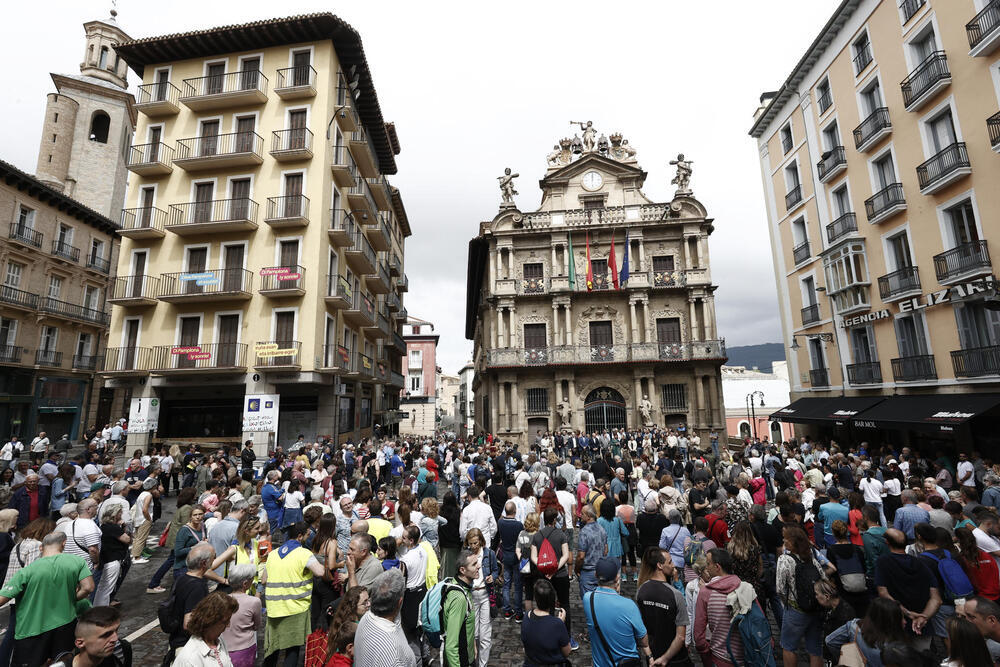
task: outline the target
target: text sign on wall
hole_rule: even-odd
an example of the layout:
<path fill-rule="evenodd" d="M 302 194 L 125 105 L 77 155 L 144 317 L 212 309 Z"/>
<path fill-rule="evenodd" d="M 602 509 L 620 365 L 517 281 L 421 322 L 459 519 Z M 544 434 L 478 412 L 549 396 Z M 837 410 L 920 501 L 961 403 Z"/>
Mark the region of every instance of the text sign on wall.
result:
<path fill-rule="evenodd" d="M 244 401 L 243 432 L 262 432 L 277 433 L 278 427 L 279 401 L 279 394 L 253 394 L 245 396 Z"/>

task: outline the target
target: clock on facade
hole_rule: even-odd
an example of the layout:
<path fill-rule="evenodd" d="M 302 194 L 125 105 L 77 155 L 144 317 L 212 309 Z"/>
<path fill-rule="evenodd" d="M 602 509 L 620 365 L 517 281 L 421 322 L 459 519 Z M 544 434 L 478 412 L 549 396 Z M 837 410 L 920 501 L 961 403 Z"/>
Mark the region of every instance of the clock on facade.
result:
<path fill-rule="evenodd" d="M 603 183 L 603 179 L 600 173 L 596 171 L 590 171 L 585 173 L 582 179 L 582 184 L 584 188 L 590 191 L 594 191 L 600 188 Z"/>

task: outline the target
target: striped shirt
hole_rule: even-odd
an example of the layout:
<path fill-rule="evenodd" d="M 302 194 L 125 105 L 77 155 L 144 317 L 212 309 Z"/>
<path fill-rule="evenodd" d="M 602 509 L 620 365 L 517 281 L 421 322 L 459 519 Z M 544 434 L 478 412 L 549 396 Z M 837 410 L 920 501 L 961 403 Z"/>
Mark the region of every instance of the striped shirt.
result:
<path fill-rule="evenodd" d="M 41 554 L 41 542 L 38 540 L 27 538 L 17 543 L 11 551 L 8 567 L 4 581 L 10 581 L 17 572 L 39 558 Z"/>
<path fill-rule="evenodd" d="M 370 611 L 365 613 L 358 625 L 354 649 L 354 667 L 417 667 L 416 659 L 398 622 L 391 621 L 375 615 Z"/>

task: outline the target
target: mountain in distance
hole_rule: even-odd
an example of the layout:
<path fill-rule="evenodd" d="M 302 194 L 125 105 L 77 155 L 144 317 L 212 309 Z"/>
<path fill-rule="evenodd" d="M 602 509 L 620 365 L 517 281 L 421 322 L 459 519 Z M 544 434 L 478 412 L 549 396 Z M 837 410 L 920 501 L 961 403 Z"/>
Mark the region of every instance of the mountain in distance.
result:
<path fill-rule="evenodd" d="M 749 369 L 755 367 L 764 372 L 771 372 L 773 362 L 785 360 L 785 351 L 782 343 L 767 343 L 763 344 L 727 347 L 728 360 L 726 366 L 744 366 Z"/>

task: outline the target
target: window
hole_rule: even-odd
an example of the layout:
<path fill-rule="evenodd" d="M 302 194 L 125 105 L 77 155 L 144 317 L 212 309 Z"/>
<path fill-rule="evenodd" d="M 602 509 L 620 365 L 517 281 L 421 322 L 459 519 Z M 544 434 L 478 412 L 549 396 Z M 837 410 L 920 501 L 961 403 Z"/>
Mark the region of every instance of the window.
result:
<path fill-rule="evenodd" d="M 830 293 L 832 294 L 856 285 L 869 283 L 864 245 L 860 243 L 852 243 L 831 252 L 824 260 Z"/>
<path fill-rule="evenodd" d="M 927 29 L 916 38 L 911 41 L 909 45 L 916 64 L 920 64 L 937 50 L 937 44 L 933 26 L 929 24 Z"/>
<path fill-rule="evenodd" d="M 86 357 L 91 355 L 92 349 L 92 335 L 89 333 L 80 333 L 78 339 L 75 356 L 80 357 Z"/>
<path fill-rule="evenodd" d="M 849 198 L 847 185 L 846 184 L 833 191 L 832 196 L 833 206 L 836 216 L 839 217 L 851 212 L 851 204 Z"/>
<path fill-rule="evenodd" d="M 821 113 L 825 112 L 832 104 L 832 97 L 830 85 L 828 80 L 824 80 L 817 86 L 816 93 L 817 100 Z"/>
<path fill-rule="evenodd" d="M 652 259 L 653 272 L 669 272 L 674 271 L 675 265 L 674 256 L 654 256 Z"/>
<path fill-rule="evenodd" d="M 96 260 L 100 260 L 104 258 L 104 254 L 103 249 L 104 245 L 104 241 L 94 238 L 96 239 L 92 239 L 90 258 L 91 263 L 97 263 Z"/>
<path fill-rule="evenodd" d="M 339 402 L 338 429 L 340 433 L 350 433 L 354 428 L 354 396 L 341 396 Z"/>
<path fill-rule="evenodd" d="M 841 145 L 838 126 L 836 120 L 825 127 L 822 132 L 824 145 L 826 151 L 831 151 L 835 148 Z"/>
<path fill-rule="evenodd" d="M 6 271 L 5 280 L 4 284 L 9 287 L 18 288 L 20 285 L 23 272 L 25 265 L 11 261 L 8 261 Z"/>
<path fill-rule="evenodd" d="M 523 324 L 524 346 L 527 349 L 538 349 L 547 347 L 546 334 L 546 325 L 543 323 L 538 323 L 534 324 Z"/>
<path fill-rule="evenodd" d="M 410 350 L 409 355 L 409 368 L 422 368 L 422 350 Z"/>
<path fill-rule="evenodd" d="M 98 64 L 98 68 L 105 69 L 107 66 L 109 51 L 107 46 L 101 46 Z"/>
<path fill-rule="evenodd" d="M 612 323 L 609 321 L 595 321 L 589 323 L 590 343 L 591 347 L 602 346 L 611 346 L 614 344 L 613 337 Z"/>
<path fill-rule="evenodd" d="M 927 132 L 931 151 L 931 155 L 936 155 L 949 146 L 953 145 L 957 140 L 953 119 L 951 108 L 949 108 L 927 122 Z"/>
<path fill-rule="evenodd" d="M 808 346 L 811 368 L 813 370 L 825 370 L 826 368 L 825 356 L 821 339 L 817 338 L 808 338 Z"/>
<path fill-rule="evenodd" d="M 794 162 L 785 168 L 785 176 L 787 191 L 790 193 L 795 190 L 800 186 L 800 182 L 797 164 Z"/>
<path fill-rule="evenodd" d="M 874 333 L 870 326 L 863 326 L 850 329 L 850 339 L 854 363 L 869 363 L 877 360 Z"/>
<path fill-rule="evenodd" d="M 888 254 L 887 263 L 891 270 L 899 270 L 913 266 L 908 240 L 907 232 L 904 231 L 887 239 Z"/>
<path fill-rule="evenodd" d="M 84 295 L 83 306 L 88 309 L 97 310 L 100 302 L 100 288 L 89 285 L 84 286 Z"/>
<path fill-rule="evenodd" d="M 805 219 L 800 217 L 792 222 L 791 228 L 792 232 L 793 242 L 796 247 L 808 242 L 808 231 Z"/>
<path fill-rule="evenodd" d="M 544 414 L 549 412 L 548 390 L 545 388 L 528 388 L 526 391 L 526 412 L 529 414 Z"/>
<path fill-rule="evenodd" d="M 53 352 L 57 346 L 58 332 L 57 328 L 50 326 L 43 326 L 40 341 L 40 351 L 47 352 Z"/>
<path fill-rule="evenodd" d="M 539 279 L 543 278 L 543 263 L 530 263 L 523 265 L 523 271 L 525 280 Z"/>
<path fill-rule="evenodd" d="M 887 153 L 873 161 L 873 168 L 876 180 L 878 190 L 882 190 L 892 184 L 896 183 L 896 177 L 891 152 Z"/>
<path fill-rule="evenodd" d="M 96 111 L 92 117 L 90 133 L 90 140 L 99 143 L 107 143 L 110 129 L 110 118 L 108 114 L 102 111 Z"/>
<path fill-rule="evenodd" d="M 0 347 L 15 345 L 18 321 L 7 318 L 0 317 Z"/>
<path fill-rule="evenodd" d="M 415 335 L 419 335 L 420 333 L 420 326 L 418 325 L 414 325 L 410 328 L 412 328 L 412 334 Z"/>
<path fill-rule="evenodd" d="M 19 234 L 23 234 L 26 230 L 32 230 L 35 217 L 35 211 L 32 209 L 25 206 L 21 205 L 18 213 L 17 230 Z"/>
<path fill-rule="evenodd" d="M 815 287 L 815 279 L 811 276 L 803 278 L 801 284 L 803 302 L 805 306 L 815 306 L 817 303 L 817 293 Z"/>
<path fill-rule="evenodd" d="M 59 299 L 61 293 L 62 277 L 54 275 L 51 275 L 49 279 L 48 290 L 48 297 L 54 299 Z"/>
<path fill-rule="evenodd" d="M 422 374 L 416 373 L 409 373 L 409 380 L 408 384 L 411 395 L 422 395 L 423 392 L 422 387 Z"/>
<path fill-rule="evenodd" d="M 781 128 L 780 135 L 783 152 L 785 155 L 793 148 L 793 137 L 790 123 Z"/>
<path fill-rule="evenodd" d="M 868 33 L 864 32 L 853 42 L 852 49 L 854 56 L 855 74 L 858 75 L 867 68 L 872 61 L 872 53 Z"/>
<path fill-rule="evenodd" d="M 875 78 L 870 85 L 861 92 L 862 105 L 866 116 L 870 115 L 880 108 L 884 106 L 879 80 Z"/>
<path fill-rule="evenodd" d="M 986 309 L 981 301 L 968 302 L 955 306 L 955 311 L 960 340 L 962 349 L 972 349 L 1000 345 L 1000 312 Z"/>
<path fill-rule="evenodd" d="M 360 401 L 360 427 L 365 428 L 370 427 L 372 423 L 371 399 L 362 397 Z"/>
<path fill-rule="evenodd" d="M 667 343 L 677 343 L 681 342 L 681 334 L 680 319 L 675 317 L 670 318 L 656 318 L 657 342 L 662 344 Z"/>
<path fill-rule="evenodd" d="M 592 271 L 595 277 L 606 277 L 608 269 L 608 263 L 607 259 L 591 259 L 591 265 Z"/>
<path fill-rule="evenodd" d="M 687 392 L 687 384 L 667 384 L 661 386 L 662 398 L 662 410 L 669 411 L 683 412 L 688 409 Z"/>
<path fill-rule="evenodd" d="M 897 341 L 897 345 L 900 357 L 914 357 L 928 354 L 928 348 L 925 334 L 923 314 L 916 312 L 899 317 L 895 321 L 895 330 Z"/>
<path fill-rule="evenodd" d="M 60 223 L 58 233 L 58 241 L 61 247 L 70 246 L 72 245 L 73 235 L 73 228 Z"/>
<path fill-rule="evenodd" d="M 980 238 L 976 222 L 975 215 L 971 200 L 965 200 L 958 204 L 945 210 L 946 217 L 950 239 L 954 247 L 966 244 L 978 242 Z"/>

